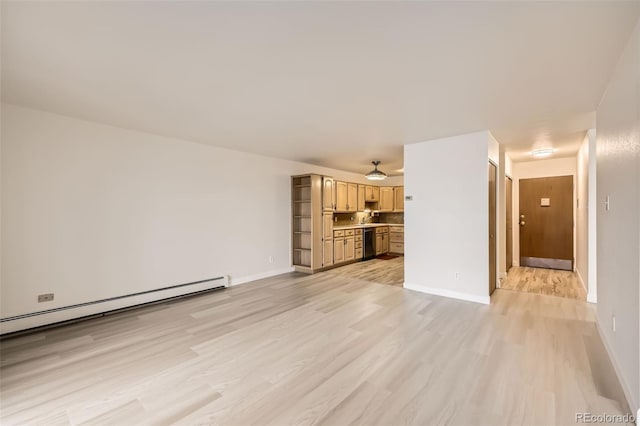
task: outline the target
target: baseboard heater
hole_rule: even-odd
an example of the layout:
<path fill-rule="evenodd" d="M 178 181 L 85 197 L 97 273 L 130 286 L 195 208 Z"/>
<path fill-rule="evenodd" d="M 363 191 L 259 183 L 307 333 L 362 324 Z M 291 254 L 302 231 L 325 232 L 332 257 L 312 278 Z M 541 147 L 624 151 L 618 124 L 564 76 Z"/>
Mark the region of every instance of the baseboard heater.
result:
<path fill-rule="evenodd" d="M 43 326 L 57 325 L 61 323 L 110 314 L 118 311 L 177 298 L 229 287 L 229 276 L 221 276 L 213 278 L 134 293 L 66 306 L 28 313 L 0 319 L 0 335 Z"/>

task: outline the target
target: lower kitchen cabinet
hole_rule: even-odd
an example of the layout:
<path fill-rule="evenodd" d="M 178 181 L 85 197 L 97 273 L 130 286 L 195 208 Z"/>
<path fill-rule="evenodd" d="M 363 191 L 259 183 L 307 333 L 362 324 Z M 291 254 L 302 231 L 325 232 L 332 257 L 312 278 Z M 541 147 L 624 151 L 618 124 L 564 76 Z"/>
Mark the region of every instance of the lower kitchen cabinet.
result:
<path fill-rule="evenodd" d="M 355 240 L 353 236 L 350 236 L 345 238 L 345 242 L 344 259 L 346 261 L 351 261 L 355 259 Z"/>
<path fill-rule="evenodd" d="M 352 261 L 355 259 L 355 235 L 356 231 L 353 229 L 349 229 L 345 230 L 338 230 L 334 231 L 333 248 L 333 257 L 334 265 L 345 262 Z"/>
<path fill-rule="evenodd" d="M 334 242 L 332 238 L 330 239 L 326 239 L 323 243 L 323 266 L 330 266 L 334 264 Z"/>
<path fill-rule="evenodd" d="M 355 259 L 358 260 L 362 259 L 363 255 L 363 232 L 361 229 L 357 229 L 355 233 Z"/>
<path fill-rule="evenodd" d="M 375 252 L 376 256 L 378 255 L 385 254 L 389 252 L 389 227 L 380 227 L 376 228 L 376 237 Z"/>
<path fill-rule="evenodd" d="M 377 256 L 381 254 L 382 254 L 383 247 L 382 240 L 382 234 L 376 234 L 375 245 L 375 255 Z"/>
<path fill-rule="evenodd" d="M 333 257 L 334 265 L 341 263 L 345 261 L 345 240 L 343 236 L 339 238 L 334 238 L 333 243 Z"/>
<path fill-rule="evenodd" d="M 404 254 L 404 227 L 400 226 L 390 226 L 389 250 L 391 253 L 400 254 Z"/>

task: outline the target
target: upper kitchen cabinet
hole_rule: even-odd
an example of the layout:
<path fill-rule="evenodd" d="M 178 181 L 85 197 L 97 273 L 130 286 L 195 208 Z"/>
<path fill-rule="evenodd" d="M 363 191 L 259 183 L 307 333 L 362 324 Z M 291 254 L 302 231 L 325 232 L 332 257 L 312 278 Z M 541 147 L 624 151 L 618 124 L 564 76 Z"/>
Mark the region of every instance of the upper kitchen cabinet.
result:
<path fill-rule="evenodd" d="M 394 211 L 399 212 L 403 212 L 404 210 L 404 187 L 402 186 L 397 186 L 399 187 L 394 187 Z"/>
<path fill-rule="evenodd" d="M 347 211 L 354 212 L 358 211 L 358 185 L 354 183 L 347 183 Z"/>
<path fill-rule="evenodd" d="M 376 186 L 365 185 L 365 202 L 376 202 L 380 201 L 380 188 Z"/>
<path fill-rule="evenodd" d="M 357 195 L 358 199 L 357 206 L 357 210 L 358 212 L 362 212 L 364 211 L 366 207 L 365 198 L 365 185 L 363 185 L 359 184 L 357 190 Z"/>
<path fill-rule="evenodd" d="M 334 189 L 335 191 L 335 206 L 334 210 L 340 212 L 347 211 L 347 205 L 348 201 L 347 194 L 347 183 L 340 181 L 335 181 Z"/>
<path fill-rule="evenodd" d="M 380 187 L 379 189 L 380 193 L 380 197 L 379 206 L 378 210 L 382 212 L 390 212 L 394 210 L 394 187 Z"/>
<path fill-rule="evenodd" d="M 323 177 L 322 198 L 323 211 L 333 211 L 335 208 L 334 185 L 334 181 L 331 177 Z"/>
<path fill-rule="evenodd" d="M 357 211 L 358 205 L 358 196 L 357 192 L 358 186 L 357 184 L 338 181 L 335 181 L 334 189 L 336 194 L 335 211 L 338 212 L 353 212 Z"/>

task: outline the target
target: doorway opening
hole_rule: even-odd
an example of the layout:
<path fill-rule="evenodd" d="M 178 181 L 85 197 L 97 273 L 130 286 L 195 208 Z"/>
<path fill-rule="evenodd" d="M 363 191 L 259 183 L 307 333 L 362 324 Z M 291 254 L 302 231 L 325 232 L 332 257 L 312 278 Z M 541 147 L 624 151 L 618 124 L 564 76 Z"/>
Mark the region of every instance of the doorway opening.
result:
<path fill-rule="evenodd" d="M 574 178 L 570 175 L 532 178 L 522 178 L 518 180 L 517 225 L 519 255 L 517 259 L 520 266 L 512 266 L 514 258 L 507 258 L 507 275 L 500 288 L 520 291 L 586 300 L 586 293 L 574 270 Z M 511 180 L 505 181 L 507 201 L 510 197 Z M 507 220 L 507 235 L 509 235 L 509 220 Z"/>

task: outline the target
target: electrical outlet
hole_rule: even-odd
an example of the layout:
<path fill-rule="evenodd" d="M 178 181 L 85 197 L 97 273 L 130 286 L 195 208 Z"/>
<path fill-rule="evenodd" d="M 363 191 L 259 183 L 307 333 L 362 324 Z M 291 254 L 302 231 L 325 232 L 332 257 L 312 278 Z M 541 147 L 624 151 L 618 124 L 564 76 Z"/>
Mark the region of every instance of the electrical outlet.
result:
<path fill-rule="evenodd" d="M 269 260 L 268 258 L 270 264 L 273 263 L 274 263 L 274 256 L 269 256 Z"/>
<path fill-rule="evenodd" d="M 54 299 L 54 294 L 52 293 L 47 293 L 49 294 L 44 294 L 38 295 L 38 303 L 53 301 Z"/>
<path fill-rule="evenodd" d="M 615 334 L 616 330 L 616 319 L 615 315 L 612 315 L 612 330 Z"/>
<path fill-rule="evenodd" d="M 455 272 L 454 277 L 455 275 L 455 280 L 460 280 L 460 274 L 461 276 L 460 272 Z"/>

